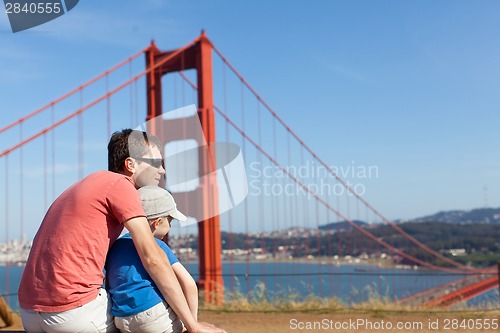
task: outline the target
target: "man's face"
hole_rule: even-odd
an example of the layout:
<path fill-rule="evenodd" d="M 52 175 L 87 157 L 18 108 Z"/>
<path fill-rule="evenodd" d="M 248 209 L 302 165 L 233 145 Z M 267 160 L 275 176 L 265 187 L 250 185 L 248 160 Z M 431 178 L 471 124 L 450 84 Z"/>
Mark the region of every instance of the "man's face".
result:
<path fill-rule="evenodd" d="M 150 151 L 146 155 L 139 158 L 134 158 L 135 162 L 135 171 L 132 176 L 134 180 L 136 188 L 140 188 L 144 186 L 158 186 L 160 180 L 165 174 L 165 170 L 161 164 L 162 160 L 162 156 L 159 149 L 155 146 L 151 146 Z"/>

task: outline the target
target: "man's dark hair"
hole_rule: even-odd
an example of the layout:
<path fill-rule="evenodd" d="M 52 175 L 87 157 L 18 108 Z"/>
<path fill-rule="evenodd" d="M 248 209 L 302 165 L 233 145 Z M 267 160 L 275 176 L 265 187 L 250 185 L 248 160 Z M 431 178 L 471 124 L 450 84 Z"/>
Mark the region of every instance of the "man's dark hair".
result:
<path fill-rule="evenodd" d="M 118 131 L 113 133 L 108 144 L 108 170 L 117 173 L 124 171 L 124 162 L 129 157 L 142 157 L 150 151 L 151 146 L 157 146 L 161 151 L 159 140 L 154 136 L 145 132 L 129 129 L 123 129 L 122 131 Z"/>

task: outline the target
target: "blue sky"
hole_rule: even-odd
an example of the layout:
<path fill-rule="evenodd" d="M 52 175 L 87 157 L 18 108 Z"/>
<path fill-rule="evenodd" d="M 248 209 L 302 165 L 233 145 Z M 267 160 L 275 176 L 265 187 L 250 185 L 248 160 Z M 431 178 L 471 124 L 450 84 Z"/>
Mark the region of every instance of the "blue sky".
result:
<path fill-rule="evenodd" d="M 167 50 L 180 47 L 196 37 L 202 29 L 245 78 L 313 150 L 329 165 L 342 166 L 353 165 L 378 166 L 378 177 L 366 180 L 366 199 L 389 218 L 414 218 L 443 210 L 479 208 L 485 206 L 485 192 L 489 207 L 500 207 L 500 39 L 499 2 L 493 1 L 238 1 L 202 1 L 186 2 L 153 0 L 92 2 L 82 0 L 74 9 L 62 17 L 30 30 L 12 34 L 3 8 L 0 14 L 0 125 L 4 126 L 69 91 L 145 47 L 154 39 L 159 48 Z"/>

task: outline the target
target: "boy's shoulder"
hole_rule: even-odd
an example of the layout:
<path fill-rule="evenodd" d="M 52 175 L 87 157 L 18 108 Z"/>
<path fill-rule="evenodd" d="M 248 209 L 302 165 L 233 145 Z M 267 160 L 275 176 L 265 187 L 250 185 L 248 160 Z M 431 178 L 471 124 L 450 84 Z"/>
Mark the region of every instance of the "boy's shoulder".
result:
<path fill-rule="evenodd" d="M 128 242 L 132 241 L 132 237 L 130 233 L 126 233 L 121 236 L 115 241 L 115 244 L 126 243 L 130 243 Z M 171 250 L 169 246 L 164 242 L 163 241 L 156 238 L 154 238 L 155 242 L 161 247 L 167 248 L 170 250 Z"/>

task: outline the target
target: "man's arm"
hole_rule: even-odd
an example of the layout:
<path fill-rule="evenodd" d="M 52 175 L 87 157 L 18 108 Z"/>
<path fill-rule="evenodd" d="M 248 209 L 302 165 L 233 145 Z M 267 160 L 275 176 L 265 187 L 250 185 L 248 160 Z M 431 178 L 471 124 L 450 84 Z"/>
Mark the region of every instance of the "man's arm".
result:
<path fill-rule="evenodd" d="M 171 266 L 178 280 L 183 291 L 189 307 L 193 316 L 197 321 L 198 303 L 198 289 L 195 281 L 190 274 L 183 265 L 179 262 L 178 262 Z"/>
<path fill-rule="evenodd" d="M 161 292 L 165 300 L 182 321 L 188 330 L 193 333 L 202 332 L 225 333 L 225 331 L 214 326 L 197 322 L 191 313 L 182 289 L 168 260 L 167 256 L 155 241 L 145 217 L 138 217 L 125 221 L 124 225 L 130 233 L 139 256 L 143 265 Z"/>

